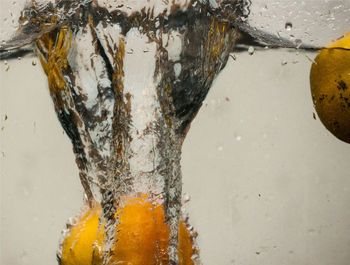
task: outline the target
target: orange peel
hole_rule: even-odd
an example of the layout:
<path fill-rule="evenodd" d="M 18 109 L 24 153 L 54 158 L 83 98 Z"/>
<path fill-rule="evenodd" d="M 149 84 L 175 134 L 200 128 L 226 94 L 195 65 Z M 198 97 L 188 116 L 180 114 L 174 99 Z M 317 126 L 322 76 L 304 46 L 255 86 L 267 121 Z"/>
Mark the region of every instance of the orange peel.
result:
<path fill-rule="evenodd" d="M 343 37 L 332 43 L 320 52 L 315 59 L 315 61 L 312 65 L 310 75 L 310 81 L 311 91 L 315 108 L 320 119 L 327 129 L 335 136 L 339 139 L 350 144 L 350 32 L 343 36 Z"/>
<path fill-rule="evenodd" d="M 116 216 L 120 220 L 116 229 L 116 240 L 112 247 L 112 255 L 109 264 L 136 265 L 164 265 L 169 264 L 168 248 L 169 244 L 169 228 L 165 221 L 165 215 L 163 206 L 159 204 L 155 204 L 144 196 L 127 199 L 123 207 L 119 208 L 116 212 Z M 95 203 L 92 207 L 83 212 L 75 224 L 70 229 L 67 235 L 63 240 L 61 247 L 61 265 L 102 265 L 105 238 L 104 225 L 100 224 L 102 210 L 99 204 Z M 178 238 L 178 257 L 180 265 L 193 265 L 192 256 L 197 253 L 193 239 L 184 221 L 179 221 Z"/>

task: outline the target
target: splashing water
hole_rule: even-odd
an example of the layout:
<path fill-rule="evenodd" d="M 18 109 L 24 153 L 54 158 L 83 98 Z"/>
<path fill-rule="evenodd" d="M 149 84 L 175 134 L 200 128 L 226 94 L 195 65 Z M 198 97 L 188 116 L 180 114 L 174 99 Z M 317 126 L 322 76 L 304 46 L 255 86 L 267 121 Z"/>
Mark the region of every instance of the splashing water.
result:
<path fill-rule="evenodd" d="M 58 118 L 72 142 L 81 181 L 90 205 L 95 201 L 102 203 L 106 237 L 104 264 L 109 264 L 113 254 L 111 250 L 114 242 L 118 236 L 116 229 L 119 221 L 114 212 L 126 203 L 122 198 L 133 198 L 145 193 L 150 201 L 164 206 L 166 221 L 170 228 L 169 258 L 171 264 L 177 264 L 178 225 L 181 206 L 181 172 L 180 168 L 181 146 L 191 121 L 199 109 L 215 77 L 224 66 L 238 36 L 238 30 L 226 22 L 244 14 L 245 5 L 237 1 L 225 5 L 219 17 L 217 4 L 198 1 L 173 1 L 169 3 L 158 1 L 91 1 L 76 2 L 60 1 L 55 4 L 43 6 L 34 3 L 21 13 L 19 33 L 10 41 L 3 45 L 2 49 L 16 48 L 35 41 L 39 57 L 48 79 L 50 91 Z"/>
<path fill-rule="evenodd" d="M 92 206 L 96 201 L 102 205 L 102 221 L 105 225 L 106 240 L 102 264 L 109 264 L 113 256 L 112 246 L 118 239 L 117 227 L 119 222 L 116 209 L 124 207 L 129 199 L 146 195 L 150 202 L 164 207 L 166 224 L 171 228 L 168 253 L 170 264 L 178 264 L 178 232 L 181 204 L 181 147 L 191 122 L 200 108 L 214 79 L 227 62 L 230 53 L 244 30 L 265 46 L 267 39 L 251 30 L 244 22 L 249 14 L 250 1 L 239 0 L 227 1 L 182 0 L 168 1 L 109 1 L 105 0 L 83 1 L 63 1 L 47 4 L 40 4 L 35 1 L 23 10 L 18 31 L 13 39 L 0 45 L 1 51 L 5 54 L 12 50 L 35 42 L 38 55 L 48 79 L 50 92 L 58 118 L 72 142 L 80 177 L 88 202 Z M 268 42 L 273 46 L 295 47 L 302 44 L 289 42 L 282 39 L 271 38 Z M 254 55 L 254 47 L 249 47 L 249 53 Z"/>

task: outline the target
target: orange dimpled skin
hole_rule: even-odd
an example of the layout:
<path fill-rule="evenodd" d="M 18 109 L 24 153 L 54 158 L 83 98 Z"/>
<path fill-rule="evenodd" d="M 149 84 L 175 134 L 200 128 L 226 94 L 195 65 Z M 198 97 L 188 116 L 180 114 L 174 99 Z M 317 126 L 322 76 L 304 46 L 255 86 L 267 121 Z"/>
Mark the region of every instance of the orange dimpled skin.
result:
<path fill-rule="evenodd" d="M 343 141 L 350 144 L 350 32 L 339 39 L 332 43 L 326 48 L 321 50 L 315 59 L 315 61 L 312 65 L 310 73 L 310 84 L 312 96 L 315 108 L 320 119 L 324 125 L 334 136 Z"/>
<path fill-rule="evenodd" d="M 131 198 L 126 201 L 125 206 L 117 210 L 116 215 L 119 219 L 119 224 L 117 228 L 117 237 L 112 250 L 113 254 L 110 260 L 109 264 L 132 265 L 165 265 L 169 264 L 168 250 L 169 240 L 169 228 L 165 221 L 164 209 L 162 205 L 155 205 L 144 196 L 141 197 Z M 69 233 L 62 243 L 61 253 L 61 265 L 102 265 L 102 253 L 104 238 L 104 231 L 99 226 L 98 222 L 101 212 L 101 207 L 96 205 L 81 216 L 76 224 L 71 228 Z M 191 236 L 184 222 L 180 221 L 178 234 L 179 232 L 178 256 L 180 265 L 193 265 L 192 255 L 196 253 Z"/>
<path fill-rule="evenodd" d="M 119 211 L 116 212 L 119 217 L 118 236 L 114 249 L 114 256 L 113 261 L 117 261 L 121 264 L 149 265 L 158 264 L 167 264 L 167 248 L 169 233 L 168 227 L 165 223 L 163 207 L 159 205 L 153 207 L 152 203 L 143 198 L 133 198 Z"/>
<path fill-rule="evenodd" d="M 99 204 L 95 204 L 92 208 L 87 211 L 78 219 L 77 223 L 70 228 L 69 233 L 64 239 L 61 248 L 61 253 L 60 264 L 65 265 L 84 265 L 101 264 L 102 259 L 101 258 L 102 254 L 101 247 L 103 243 L 103 231 L 99 230 L 99 217 L 102 211 Z"/>
<path fill-rule="evenodd" d="M 178 229 L 179 237 L 178 252 L 179 264 L 184 265 L 193 265 L 194 263 L 192 259 L 192 255 L 197 254 L 197 250 L 193 245 L 193 240 L 187 228 L 185 223 L 182 221 L 180 221 L 179 226 L 179 231 Z"/>

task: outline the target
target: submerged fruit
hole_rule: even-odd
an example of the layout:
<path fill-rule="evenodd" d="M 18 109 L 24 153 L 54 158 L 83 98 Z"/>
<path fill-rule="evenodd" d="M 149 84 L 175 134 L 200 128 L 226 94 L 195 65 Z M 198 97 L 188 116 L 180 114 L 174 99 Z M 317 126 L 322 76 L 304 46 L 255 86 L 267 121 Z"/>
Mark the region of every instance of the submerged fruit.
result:
<path fill-rule="evenodd" d="M 350 32 L 321 51 L 316 58 L 312 66 L 310 76 L 311 91 L 315 107 L 319 117 L 322 122 L 329 131 L 338 138 L 343 141 L 350 143 Z"/>
<path fill-rule="evenodd" d="M 61 265 L 85 265 L 102 264 L 102 247 L 104 239 L 104 235 L 103 226 L 99 230 L 99 218 L 102 211 L 100 205 L 96 203 L 93 207 L 84 212 L 79 218 L 76 224 L 75 224 L 70 228 L 69 233 L 64 239 L 61 249 Z"/>
<path fill-rule="evenodd" d="M 128 199 L 124 207 L 117 210 L 116 215 L 119 219 L 119 224 L 117 228 L 117 239 L 112 247 L 113 255 L 110 261 L 111 264 L 146 265 L 164 265 L 169 264 L 169 260 L 167 251 L 169 242 L 169 229 L 165 221 L 164 209 L 162 205 L 155 205 L 144 196 Z M 70 230 L 68 235 L 63 241 L 61 251 L 61 265 L 98 265 L 102 264 L 102 254 L 104 242 L 104 225 L 99 225 L 99 221 L 102 211 L 100 204 L 95 204 L 91 209 L 87 210 Z M 179 233 L 178 256 L 180 265 L 193 265 L 192 256 L 197 251 L 193 246 L 193 241 L 185 223 L 180 220 L 179 227 Z"/>

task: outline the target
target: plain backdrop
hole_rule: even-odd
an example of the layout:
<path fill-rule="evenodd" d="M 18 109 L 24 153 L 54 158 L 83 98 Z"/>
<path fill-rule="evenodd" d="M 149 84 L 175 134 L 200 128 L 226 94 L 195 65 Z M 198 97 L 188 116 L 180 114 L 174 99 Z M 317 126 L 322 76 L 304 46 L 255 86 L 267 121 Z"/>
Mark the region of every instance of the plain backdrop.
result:
<path fill-rule="evenodd" d="M 314 114 L 309 88 L 309 73 L 311 61 L 316 54 L 282 50 L 273 51 L 261 50 L 251 55 L 244 53 L 235 54 L 236 60 L 231 58 L 212 88 L 201 110 L 193 123 L 184 145 L 182 162 L 184 191 L 192 198 L 186 206 L 191 223 L 199 233 L 198 242 L 203 263 L 209 265 L 349 265 L 350 258 L 350 145 L 340 142 L 329 133 Z M 36 58 L 24 58 L 0 63 L 0 197 L 1 201 L 0 224 L 0 265 L 54 265 L 60 233 L 68 219 L 78 213 L 82 205 L 82 190 L 70 143 L 56 118 L 48 91 L 46 78 Z M 270 7 L 266 10 L 263 1 L 256 1 L 255 18 L 267 20 L 277 14 L 277 1 L 267 1 Z M 320 31 L 313 36 L 328 41 L 342 33 L 349 23 L 344 19 L 340 25 L 334 22 L 336 30 L 324 27 L 324 34 Z M 284 15 L 275 26 L 283 31 L 284 23 L 295 15 L 284 10 Z M 301 1 L 309 3 L 304 9 L 311 8 L 321 1 Z M 328 5 L 336 5 L 347 1 L 323 1 Z M 330 7 L 318 5 L 322 13 Z M 258 20 L 259 25 L 264 25 L 264 20 Z"/>
<path fill-rule="evenodd" d="M 230 59 L 227 66 L 216 81 L 198 116 L 193 123 L 184 145 L 182 162 L 184 190 L 192 198 L 186 207 L 192 223 L 199 233 L 198 242 L 203 263 L 210 265 L 238 264 L 243 265 L 348 265 L 350 258 L 350 162 L 350 146 L 334 138 L 314 116 L 308 81 L 311 54 L 282 51 L 257 51 L 252 57 L 246 53 L 236 54 L 236 60 Z M 1 63 L 0 104 L 1 113 L 0 140 L 1 186 L 0 265 L 53 265 L 61 230 L 68 218 L 77 214 L 82 204 L 82 191 L 70 143 L 56 118 L 48 91 L 45 77 L 39 65 L 33 66 L 37 59 L 25 58 L 8 62 L 9 67 Z"/>

